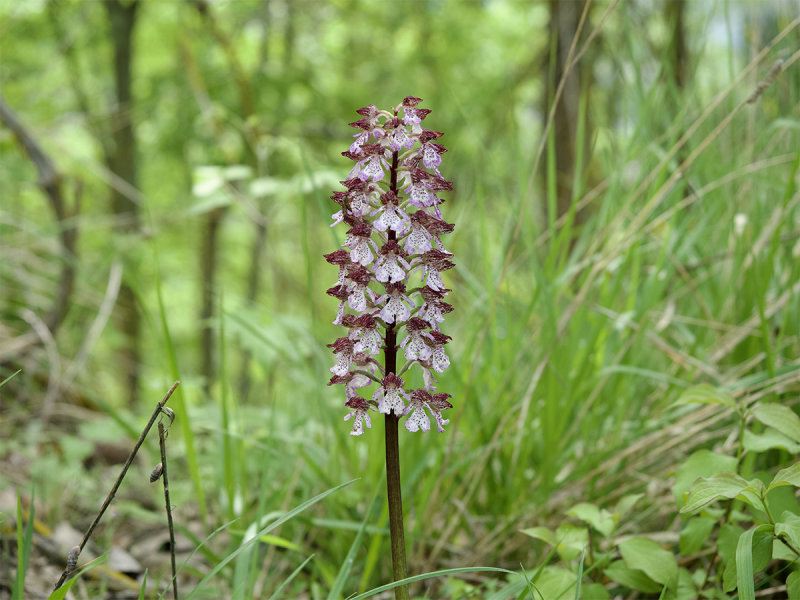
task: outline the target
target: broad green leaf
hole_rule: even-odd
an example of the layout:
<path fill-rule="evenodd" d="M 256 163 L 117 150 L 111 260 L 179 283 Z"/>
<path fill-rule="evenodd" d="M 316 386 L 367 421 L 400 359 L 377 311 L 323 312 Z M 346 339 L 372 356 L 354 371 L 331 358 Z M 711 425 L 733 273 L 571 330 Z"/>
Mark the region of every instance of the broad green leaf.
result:
<path fill-rule="evenodd" d="M 572 560 L 580 556 L 588 543 L 588 531 L 584 526 L 579 527 L 568 523 L 562 525 L 556 530 L 557 550 L 561 558 L 566 561 Z"/>
<path fill-rule="evenodd" d="M 681 554 L 686 555 L 692 554 L 699 551 L 707 540 L 717 520 L 706 517 L 693 517 L 687 521 L 680 533 L 679 542 L 679 547 Z"/>
<path fill-rule="evenodd" d="M 582 586 L 581 595 L 579 596 L 585 600 L 591 599 L 592 600 L 609 600 L 609 593 L 603 585 L 598 583 L 591 583 Z"/>
<path fill-rule="evenodd" d="M 789 438 L 778 431 L 769 427 L 763 433 L 757 434 L 745 430 L 743 441 L 743 446 L 746 451 L 758 453 L 777 448 L 786 450 L 792 454 L 796 454 L 800 453 L 800 444 L 794 442 Z"/>
<path fill-rule="evenodd" d="M 676 502 L 679 506 L 685 505 L 684 494 L 688 492 L 694 482 L 700 477 L 710 477 L 718 473 L 735 470 L 737 462 L 735 457 L 727 455 L 716 454 L 704 449 L 694 453 L 677 469 L 673 489 Z"/>
<path fill-rule="evenodd" d="M 800 549 L 800 516 L 787 511 L 782 514 L 779 521 L 775 523 L 775 535 L 781 537 L 786 537 L 794 548 Z"/>
<path fill-rule="evenodd" d="M 772 547 L 772 526 L 765 524 L 753 528 L 743 533 L 739 538 L 736 551 L 737 589 L 740 600 L 755 600 L 754 583 L 754 575 L 764 569 L 771 559 Z"/>
<path fill-rule="evenodd" d="M 800 417 L 797 416 L 792 409 L 785 405 L 774 403 L 766 403 L 759 405 L 752 409 L 752 413 L 755 418 L 762 423 L 775 429 L 795 442 L 800 442 Z"/>
<path fill-rule="evenodd" d="M 655 582 L 640 570 L 629 568 L 621 559 L 612 563 L 604 570 L 604 574 L 613 581 L 627 588 L 643 592 L 652 594 L 660 592 L 663 586 Z"/>
<path fill-rule="evenodd" d="M 722 472 L 707 478 L 702 477 L 697 480 L 689 493 L 686 504 L 679 512 L 683 513 L 693 512 L 720 498 L 735 498 L 748 488 L 750 484 L 736 473 Z"/>
<path fill-rule="evenodd" d="M 736 403 L 731 395 L 708 384 L 701 384 L 687 389 L 678 398 L 674 405 L 697 404 L 717 404 L 727 406 L 736 410 Z"/>
<path fill-rule="evenodd" d="M 773 560 L 779 560 L 793 562 L 797 560 L 797 554 L 791 550 L 782 542 L 778 538 L 773 538 L 773 547 L 772 552 Z"/>
<path fill-rule="evenodd" d="M 545 527 L 535 527 L 521 530 L 521 533 L 542 541 L 552 546 L 556 546 L 556 534 L 551 530 Z"/>
<path fill-rule="evenodd" d="M 545 599 L 565 598 L 569 598 L 568 591 L 575 587 L 577 580 L 577 575 L 573 572 L 562 567 L 546 566 L 539 575 L 533 582 L 536 587 Z"/>
<path fill-rule="evenodd" d="M 617 502 L 612 515 L 617 523 L 621 517 L 625 516 L 628 512 L 639 499 L 643 497 L 644 494 L 638 493 L 624 496 Z"/>
<path fill-rule="evenodd" d="M 607 538 L 611 534 L 615 527 L 615 523 L 610 513 L 606 510 L 589 503 L 579 503 L 566 512 L 568 515 L 587 523 Z"/>
<path fill-rule="evenodd" d="M 669 598 L 674 598 L 674 600 L 694 600 L 698 599 L 697 588 L 692 578 L 692 572 L 684 568 L 680 568 L 678 574 L 678 588 L 676 593 L 673 597 L 667 596 Z"/>
<path fill-rule="evenodd" d="M 673 553 L 665 550 L 655 541 L 645 538 L 632 538 L 621 542 L 618 546 L 626 565 L 630 568 L 640 570 L 646 574 L 649 578 L 658 583 L 667 586 L 672 589 L 676 589 L 678 568 L 677 562 Z"/>
<path fill-rule="evenodd" d="M 791 485 L 789 486 L 800 487 L 800 463 L 796 463 L 796 464 L 782 470 L 777 473 L 768 487 L 768 491 L 780 486 Z"/>
<path fill-rule="evenodd" d="M 796 571 L 791 572 L 786 580 L 787 592 L 789 600 L 800 600 L 800 572 Z"/>

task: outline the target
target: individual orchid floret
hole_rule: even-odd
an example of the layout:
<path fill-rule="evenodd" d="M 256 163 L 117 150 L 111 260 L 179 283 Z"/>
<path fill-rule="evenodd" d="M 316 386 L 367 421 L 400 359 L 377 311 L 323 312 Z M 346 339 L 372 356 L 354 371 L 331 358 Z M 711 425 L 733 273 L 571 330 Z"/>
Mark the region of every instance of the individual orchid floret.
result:
<path fill-rule="evenodd" d="M 350 257 L 350 253 L 345 250 L 340 249 L 328 254 L 323 255 L 328 263 L 338 266 L 339 268 L 337 281 L 334 285 L 340 286 L 345 283 L 345 276 L 347 273 L 348 269 L 352 264 Z"/>
<path fill-rule="evenodd" d="M 406 288 L 405 284 L 401 282 L 386 284 L 386 293 L 376 299 L 376 305 L 385 304 L 379 315 L 384 322 L 388 324 L 406 322 L 409 318 L 412 310 L 416 309 L 416 305 L 406 294 Z"/>
<path fill-rule="evenodd" d="M 357 178 L 353 178 L 342 182 L 348 189 L 345 202 L 349 213 L 355 216 L 365 216 L 371 209 L 370 198 L 376 196 L 376 193 L 379 188 L 375 185 Z"/>
<path fill-rule="evenodd" d="M 354 319 L 351 331 L 349 337 L 357 341 L 354 347 L 354 352 L 363 352 L 369 355 L 379 354 L 382 342 L 382 337 L 377 329 L 378 323 L 376 319 L 370 314 L 366 313 Z"/>
<path fill-rule="evenodd" d="M 405 211 L 399 207 L 399 199 L 393 191 L 389 191 L 380 196 L 382 207 L 372 212 L 371 216 L 378 214 L 380 215 L 374 223 L 374 228 L 383 232 L 390 230 L 394 231 L 402 236 L 409 224 L 409 218 Z"/>
<path fill-rule="evenodd" d="M 348 273 L 346 277 L 349 281 L 347 285 L 348 297 L 347 301 L 350 308 L 359 312 L 363 312 L 367 306 L 366 295 L 370 295 L 370 300 L 374 301 L 376 297 L 375 293 L 368 286 L 371 280 L 371 275 L 367 269 L 361 267 L 354 269 Z"/>
<path fill-rule="evenodd" d="M 388 240 L 379 251 L 379 256 L 375 265 L 375 275 L 377 280 L 384 283 L 388 282 L 393 283 L 405 280 L 407 273 L 412 267 L 406 260 L 407 253 L 402 248 L 395 240 Z"/>
<path fill-rule="evenodd" d="M 431 331 L 424 339 L 431 349 L 430 360 L 431 365 L 434 370 L 440 373 L 444 372 L 449 366 L 450 362 L 444 350 L 444 345 L 448 343 L 452 338 L 438 331 Z"/>
<path fill-rule="evenodd" d="M 431 394 L 427 391 L 423 389 L 415 389 L 411 395 L 411 401 L 404 411 L 405 414 L 411 413 L 406 421 L 405 426 L 408 431 L 413 432 L 421 430 L 425 432 L 430 431 L 430 422 L 425 410 L 426 407 L 437 423 L 437 429 L 440 433 L 444 432 L 444 425 L 448 425 L 449 421 L 442 418 L 441 411 L 452 407 L 452 405 L 447 399 L 452 396 L 445 393 Z"/>
<path fill-rule="evenodd" d="M 417 135 L 422 132 L 422 128 L 420 124 L 431 111 L 428 109 L 421 109 L 413 108 L 422 100 L 414 97 L 408 97 L 403 101 L 404 115 L 403 121 L 405 125 L 411 126 L 411 133 Z"/>
<path fill-rule="evenodd" d="M 438 167 L 441 162 L 441 154 L 447 151 L 442 145 L 431 141 L 442 136 L 442 133 L 424 129 L 419 137 L 419 141 L 423 144 L 420 150 L 423 165 L 428 169 L 432 169 L 438 174 Z"/>
<path fill-rule="evenodd" d="M 431 395 L 431 400 L 428 401 L 427 407 L 436 421 L 437 425 L 437 429 L 439 433 L 444 433 L 444 425 L 448 425 L 449 421 L 442 418 L 441 411 L 452 408 L 452 404 L 447 399 L 453 396 L 447 393 L 435 393 Z"/>
<path fill-rule="evenodd" d="M 413 317 L 406 323 L 406 327 L 408 334 L 401 343 L 401 348 L 404 348 L 404 353 L 406 360 L 426 360 L 431 356 L 432 351 L 428 344 L 426 344 L 426 339 L 430 337 L 430 333 L 426 330 L 431 326 L 419 317 Z"/>
<path fill-rule="evenodd" d="M 326 346 L 333 349 L 333 353 L 338 355 L 337 363 L 329 370 L 335 375 L 344 376 L 349 372 L 350 366 L 353 356 L 353 351 L 355 342 L 348 337 L 340 337 L 333 343 Z"/>
<path fill-rule="evenodd" d="M 327 385 L 333 385 L 344 384 L 347 397 L 352 397 L 357 395 L 357 390 L 364 387 L 371 385 L 372 381 L 369 376 L 351 371 L 343 376 L 337 375 L 333 375 Z"/>
<path fill-rule="evenodd" d="M 356 396 L 348 399 L 344 405 L 352 409 L 344 418 L 345 421 L 354 418 L 353 428 L 350 435 L 357 436 L 361 435 L 365 432 L 363 426 L 365 423 L 367 428 L 371 428 L 371 420 L 368 411 L 372 408 L 368 401 L 360 397 Z"/>
<path fill-rule="evenodd" d="M 350 294 L 346 285 L 340 285 L 329 288 L 326 292 L 329 295 L 340 300 L 336 317 L 332 324 L 341 324 L 342 320 L 345 315 L 345 308 L 346 302 Z"/>
<path fill-rule="evenodd" d="M 348 231 L 344 246 L 350 248 L 350 257 L 352 262 L 361 264 L 363 266 L 367 266 L 375 259 L 370 247 L 377 252 L 377 246 L 371 238 L 372 229 L 369 223 L 363 220 L 355 220 Z"/>
<path fill-rule="evenodd" d="M 402 125 L 405 123 L 400 119 L 396 117 L 385 123 L 384 127 L 388 134 L 387 140 L 391 151 L 395 152 L 404 149 L 408 150 L 412 148 L 414 144 L 414 139 L 408 133 Z"/>
<path fill-rule="evenodd" d="M 434 330 L 438 331 L 440 323 L 444 321 L 444 314 L 452 312 L 453 308 L 450 304 L 446 303 L 442 299 L 450 290 L 445 289 L 437 290 L 427 286 L 420 289 L 420 293 L 423 299 L 423 303 L 419 310 L 418 316 L 429 323 Z"/>
<path fill-rule="evenodd" d="M 372 180 L 373 182 L 377 182 L 383 179 L 385 172 L 389 167 L 388 163 L 384 156 L 384 146 L 377 142 L 370 144 L 362 144 L 360 147 L 360 152 L 356 154 L 349 151 L 341 153 L 345 156 L 357 161 L 351 170 L 348 178 L 358 177 L 364 181 Z"/>
<path fill-rule="evenodd" d="M 445 286 L 441 279 L 440 273 L 455 266 L 453 262 L 449 260 L 453 255 L 447 252 L 441 251 L 436 248 L 426 252 L 419 257 L 421 266 L 423 264 L 423 283 L 434 290 L 444 290 Z"/>
<path fill-rule="evenodd" d="M 378 412 L 385 414 L 393 413 L 398 417 L 404 415 L 405 406 L 404 399 L 409 402 L 409 395 L 404 389 L 405 382 L 402 378 L 397 376 L 393 373 L 388 373 L 381 382 L 381 387 L 373 394 L 373 401 L 378 401 Z"/>

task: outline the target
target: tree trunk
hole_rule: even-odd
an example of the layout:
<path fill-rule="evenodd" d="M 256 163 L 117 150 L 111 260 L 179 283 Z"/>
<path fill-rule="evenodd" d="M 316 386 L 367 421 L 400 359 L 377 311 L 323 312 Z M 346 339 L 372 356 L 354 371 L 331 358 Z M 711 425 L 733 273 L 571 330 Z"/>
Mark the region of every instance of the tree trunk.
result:
<path fill-rule="evenodd" d="M 555 142 L 557 217 L 561 217 L 569 212 L 574 194 L 573 186 L 576 164 L 576 149 L 581 94 L 588 94 L 591 70 L 584 65 L 589 54 L 585 54 L 579 65 L 573 66 L 566 78 L 562 94 L 555 111 L 553 123 Z M 545 115 L 549 114 L 550 105 L 556 90 L 566 71 L 568 55 L 586 4 L 585 0 L 550 0 L 550 19 L 548 28 L 551 43 L 549 48 L 556 53 L 555 57 L 549 55 L 549 64 L 555 70 L 548 79 L 545 97 Z M 587 119 L 582 152 L 584 169 L 588 161 L 590 137 Z M 576 215 L 576 224 L 579 220 L 580 215 Z"/>
<path fill-rule="evenodd" d="M 107 10 L 111 31 L 114 59 L 115 105 L 111 112 L 111 151 L 106 157 L 108 169 L 125 184 L 111 183 L 111 209 L 117 220 L 117 231 L 121 233 L 139 232 L 140 224 L 138 205 L 130 198 L 130 190 L 137 188 L 136 145 L 132 121 L 131 65 L 132 61 L 132 40 L 136 19 L 138 1 L 106 0 L 103 4 Z M 140 371 L 141 334 L 140 317 L 134 292 L 129 278 L 121 287 L 117 307 L 117 319 L 125 338 L 124 347 L 121 353 L 121 361 L 129 402 L 132 407 L 138 402 Z"/>

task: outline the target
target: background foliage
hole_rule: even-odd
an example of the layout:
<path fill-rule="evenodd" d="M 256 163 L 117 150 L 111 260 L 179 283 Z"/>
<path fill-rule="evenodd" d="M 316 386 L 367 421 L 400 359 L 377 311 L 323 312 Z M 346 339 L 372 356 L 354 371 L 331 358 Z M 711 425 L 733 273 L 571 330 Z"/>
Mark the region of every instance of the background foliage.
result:
<path fill-rule="evenodd" d="M 440 383 L 455 403 L 447 435 L 406 435 L 401 439 L 411 573 L 479 564 L 534 571 L 548 560 L 549 547 L 520 530 L 567 523 L 569 509 L 582 500 L 610 510 L 631 502 L 631 512 L 618 512 L 616 535 L 647 534 L 671 551 L 681 526 L 671 486 L 676 468 L 697 448 L 736 455 L 736 420 L 729 410 L 673 404 L 687 388 L 702 382 L 743 402 L 797 403 L 798 362 L 800 77 L 796 62 L 800 31 L 790 2 L 665 3 L 640 1 L 591 3 L 577 37 L 579 87 L 564 86 L 563 101 L 576 109 L 546 125 L 565 59 L 558 56 L 557 2 L 421 0 L 403 2 L 288 0 L 212 2 L 0 2 L 0 82 L 2 98 L 57 169 L 66 212 L 58 216 L 37 182 L 38 173 L 9 128 L 0 129 L 0 380 L 23 369 L 0 390 L 0 488 L 36 489 L 39 518 L 83 528 L 108 484 L 96 455 L 112 440 L 131 438 L 174 378 L 182 380 L 171 449 L 179 474 L 171 475 L 178 517 L 201 537 L 236 518 L 194 574 L 198 578 L 276 515 L 340 483 L 358 478 L 241 555 L 206 587 L 238 598 L 270 593 L 313 552 L 288 597 L 325 597 L 337 578 L 361 522 L 368 523 L 344 592 L 364 590 L 389 580 L 386 514 L 368 510 L 382 479 L 381 435 L 350 439 L 339 390 L 325 386 L 333 359 L 323 345 L 335 337 L 335 301 L 323 294 L 336 275 L 320 256 L 337 248 L 342 234 L 328 228 L 334 205 L 326 198 L 351 167 L 338 153 L 348 147 L 356 107 L 397 105 L 406 94 L 420 96 L 432 111 L 425 125 L 445 133 L 442 173 L 457 186 L 444 207 L 457 228 L 448 243 L 458 263 L 447 280 L 456 310 L 448 320 L 452 365 Z M 135 5 L 130 52 L 130 99 L 120 87 L 120 28 Z M 791 464 L 786 448 L 741 463 L 749 474 Z M 468 597 L 467 583 L 420 583 L 431 597 Z M 131 490 L 127 518 L 159 509 Z M 498 584 L 477 573 L 469 579 L 485 598 Z M 44 316 L 59 305 L 67 311 L 54 328 Z M 75 282 L 66 295 L 59 283 L 70 268 Z M 65 253 L 64 231 L 77 236 Z"/>

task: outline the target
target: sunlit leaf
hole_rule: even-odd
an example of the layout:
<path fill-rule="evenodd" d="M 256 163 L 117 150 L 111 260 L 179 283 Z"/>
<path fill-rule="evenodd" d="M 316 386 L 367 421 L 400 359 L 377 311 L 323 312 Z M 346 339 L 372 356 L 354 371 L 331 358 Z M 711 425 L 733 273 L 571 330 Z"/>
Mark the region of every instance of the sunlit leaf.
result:
<path fill-rule="evenodd" d="M 770 490 L 777 487 L 788 485 L 796 487 L 800 487 L 800 463 L 796 463 L 796 464 L 782 470 L 777 473 L 769 485 L 767 489 Z"/>
<path fill-rule="evenodd" d="M 800 417 L 797 416 L 792 409 L 785 405 L 774 403 L 766 403 L 759 405 L 752 409 L 752 413 L 755 418 L 762 423 L 775 429 L 795 442 L 800 442 Z"/>
<path fill-rule="evenodd" d="M 676 405 L 695 404 L 715 404 L 727 406 L 734 409 L 736 408 L 736 403 L 731 395 L 706 383 L 694 386 L 684 391 L 679 397 L 674 404 Z"/>
<path fill-rule="evenodd" d="M 656 542 L 647 538 L 632 538 L 623 541 L 618 546 L 626 565 L 630 568 L 641 570 L 652 580 L 673 589 L 677 586 L 678 565 L 673 553 L 664 549 Z"/>
<path fill-rule="evenodd" d="M 695 511 L 720 498 L 737 498 L 750 484 L 741 477 L 733 473 L 723 472 L 708 478 L 699 478 L 691 489 L 685 506 L 681 509 L 680 513 L 687 513 Z"/>

